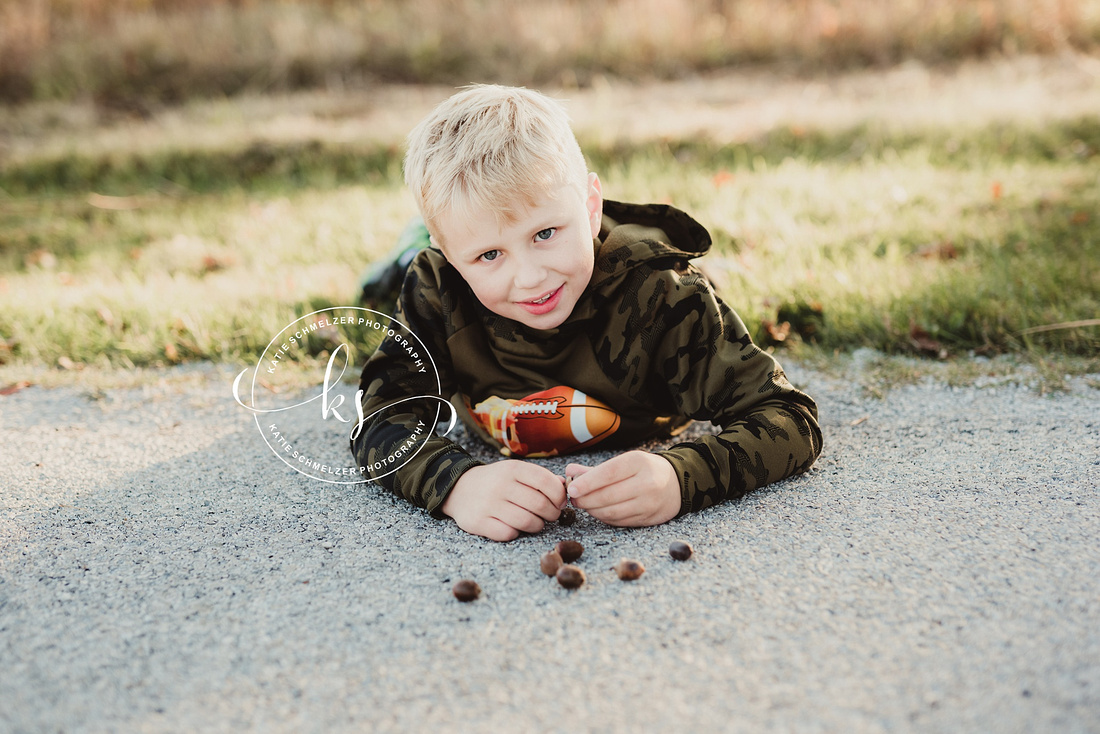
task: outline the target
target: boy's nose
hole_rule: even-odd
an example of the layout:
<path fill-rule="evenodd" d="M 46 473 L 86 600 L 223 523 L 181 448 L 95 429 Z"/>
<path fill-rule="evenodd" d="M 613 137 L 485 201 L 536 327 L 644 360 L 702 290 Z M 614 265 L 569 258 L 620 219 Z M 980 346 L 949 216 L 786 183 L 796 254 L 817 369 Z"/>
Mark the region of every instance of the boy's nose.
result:
<path fill-rule="evenodd" d="M 526 258 L 523 262 L 519 263 L 514 276 L 514 284 L 518 289 L 533 288 L 542 284 L 546 276 L 546 268 L 541 264 L 536 261 Z"/>

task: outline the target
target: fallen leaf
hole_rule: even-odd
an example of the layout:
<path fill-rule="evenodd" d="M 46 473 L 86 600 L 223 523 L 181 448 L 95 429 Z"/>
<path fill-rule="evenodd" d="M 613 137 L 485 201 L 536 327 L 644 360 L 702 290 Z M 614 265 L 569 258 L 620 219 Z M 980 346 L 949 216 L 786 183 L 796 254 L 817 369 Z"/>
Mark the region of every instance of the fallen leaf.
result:
<path fill-rule="evenodd" d="M 4 387 L 0 389 L 0 396 L 6 396 L 14 394 L 32 385 L 32 383 L 28 381 L 20 381 Z"/>
<path fill-rule="evenodd" d="M 279 394 L 283 392 L 283 388 L 278 387 L 273 385 L 262 377 L 257 380 L 262 387 L 275 394 Z"/>
<path fill-rule="evenodd" d="M 211 255 L 204 255 L 202 259 L 202 270 L 203 274 L 213 273 L 228 268 L 228 262 Z"/>
<path fill-rule="evenodd" d="M 1084 211 L 1076 211 L 1071 217 L 1071 222 L 1076 225 L 1080 225 L 1085 224 L 1090 220 L 1090 216 L 1088 212 Z"/>
<path fill-rule="evenodd" d="M 910 345 L 919 352 L 926 355 L 940 359 L 946 359 L 948 355 L 947 350 L 924 329 L 918 325 L 915 324 L 911 326 L 909 337 Z"/>
<path fill-rule="evenodd" d="M 957 258 L 959 253 L 957 249 L 953 243 L 947 240 L 927 245 L 917 250 L 914 254 L 918 257 L 925 259 L 952 260 Z"/>
<path fill-rule="evenodd" d="M 768 320 L 762 321 L 762 327 L 768 340 L 774 343 L 781 343 L 785 341 L 789 335 L 791 328 L 791 324 L 785 320 L 778 325 Z"/>
<path fill-rule="evenodd" d="M 777 311 L 777 319 L 780 323 L 789 322 L 791 328 L 805 341 L 809 342 L 814 340 L 819 334 L 824 325 L 824 316 L 823 306 L 815 301 L 809 302 L 800 300 L 796 302 L 783 304 Z"/>

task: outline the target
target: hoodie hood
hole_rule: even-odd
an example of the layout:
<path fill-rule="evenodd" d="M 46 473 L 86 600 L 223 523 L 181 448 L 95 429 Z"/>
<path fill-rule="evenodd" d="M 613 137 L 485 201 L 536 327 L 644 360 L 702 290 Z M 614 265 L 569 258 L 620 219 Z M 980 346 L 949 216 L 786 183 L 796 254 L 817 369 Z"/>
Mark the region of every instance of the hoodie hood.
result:
<path fill-rule="evenodd" d="M 704 227 L 683 211 L 664 204 L 628 204 L 605 199 L 603 209 L 603 220 L 597 244 L 597 270 L 610 274 L 624 267 L 630 268 L 657 258 L 691 259 L 706 254 L 712 245 L 711 237 Z"/>
<path fill-rule="evenodd" d="M 595 260 L 592 277 L 588 287 L 566 323 L 583 321 L 598 313 L 607 302 L 616 298 L 615 292 L 636 269 L 645 268 L 654 270 L 683 267 L 687 261 L 706 254 L 712 245 L 711 237 L 704 227 L 683 211 L 664 204 L 629 204 L 604 199 L 602 224 L 598 239 L 594 240 Z"/>

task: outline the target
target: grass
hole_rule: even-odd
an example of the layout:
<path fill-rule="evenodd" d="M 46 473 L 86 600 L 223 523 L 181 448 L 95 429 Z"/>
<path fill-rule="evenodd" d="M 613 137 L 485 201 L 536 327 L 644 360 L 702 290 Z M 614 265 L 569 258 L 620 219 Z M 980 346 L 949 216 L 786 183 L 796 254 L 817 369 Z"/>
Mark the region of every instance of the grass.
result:
<path fill-rule="evenodd" d="M 700 261 L 763 345 L 828 353 L 870 346 L 886 353 L 942 357 L 969 353 L 1034 355 L 1039 364 L 1055 355 L 1075 358 L 1076 370 L 1100 369 L 1100 329 L 1089 326 L 1025 333 L 1031 327 L 1097 318 L 1100 313 L 1100 181 L 1100 120 L 1091 117 L 1031 126 L 1000 123 L 967 131 L 894 132 L 870 126 L 832 131 L 778 129 L 750 141 L 725 145 L 698 139 L 585 145 L 610 198 L 674 202 L 704 222 L 715 235 L 715 252 Z M 399 177 L 399 149 L 392 145 L 340 146 L 309 142 L 145 154 L 31 158 L 0 169 L 0 363 L 27 368 L 42 366 L 132 368 L 199 360 L 238 363 L 254 361 L 271 336 L 299 316 L 321 307 L 354 303 L 360 270 L 387 251 L 414 210 Z"/>
<path fill-rule="evenodd" d="M 804 75 L 778 70 L 755 70 L 673 84 L 635 83 L 566 92 L 585 151 L 611 199 L 672 202 L 693 214 L 714 233 L 715 250 L 700 261 L 762 345 L 825 363 L 866 346 L 902 358 L 903 367 L 875 369 L 874 384 L 903 381 L 938 362 L 959 363 L 946 379 L 967 379 L 970 364 L 989 376 L 1013 360 L 1028 361 L 1045 385 L 1057 386 L 1066 373 L 1100 372 L 1100 218 L 1098 58 L 1068 57 L 963 63 L 943 70 L 909 63 L 888 70 Z M 32 380 L 90 379 L 97 368 L 131 370 L 188 362 L 249 364 L 278 330 L 306 312 L 356 301 L 358 273 L 389 250 L 414 209 L 400 181 L 401 136 L 447 89 L 389 85 L 366 94 L 309 92 L 188 103 L 143 116 L 84 103 L 45 102 L 0 109 L 0 384 Z M 322 360 L 327 346 L 318 342 L 312 352 Z M 992 360 L 952 360 L 972 353 Z"/>
<path fill-rule="evenodd" d="M 1016 131 L 1014 146 L 990 145 L 1004 129 L 977 131 L 950 156 L 933 139 L 881 140 L 858 148 L 828 140 L 811 142 L 803 155 L 792 155 L 784 140 L 778 149 L 696 151 L 676 167 L 676 153 L 634 159 L 620 170 L 627 185 L 627 198 L 671 198 L 710 225 L 722 256 L 703 264 L 735 302 L 761 342 L 769 342 L 762 322 L 780 323 L 786 315 L 796 328 L 797 304 L 817 304 L 822 311 L 811 340 L 828 348 L 874 347 L 889 352 L 1025 351 L 1034 348 L 1094 356 L 1100 344 L 1096 328 L 1068 329 L 1024 336 L 1019 332 L 1036 325 L 1094 318 L 1100 310 L 1100 225 L 1094 207 L 1100 184 L 1088 165 L 1095 151 L 1081 159 L 1057 148 L 1064 131 L 1050 128 L 1042 132 Z M 866 140 L 875 136 L 842 133 L 839 140 Z M 1069 126 L 1078 132 L 1097 123 L 1080 121 Z M 663 190 L 653 190 L 650 181 L 661 181 Z M 1096 128 L 1084 136 L 1095 142 Z"/>
<path fill-rule="evenodd" d="M 457 84 L 490 77 L 512 84 L 589 84 L 605 75 L 674 77 L 746 63 L 782 63 L 801 69 L 843 69 L 915 59 L 933 64 L 998 54 L 1088 51 L 1100 46 L 1100 0 L 893 0 L 802 0 L 794 3 L 769 0 L 645 0 L 516 2 L 512 0 L 263 0 L 243 2 L 224 0 L 10 0 L 0 5 L 0 101 L 94 97 L 105 107 L 147 111 L 149 106 L 192 98 L 322 87 L 360 87 L 381 81 Z"/>

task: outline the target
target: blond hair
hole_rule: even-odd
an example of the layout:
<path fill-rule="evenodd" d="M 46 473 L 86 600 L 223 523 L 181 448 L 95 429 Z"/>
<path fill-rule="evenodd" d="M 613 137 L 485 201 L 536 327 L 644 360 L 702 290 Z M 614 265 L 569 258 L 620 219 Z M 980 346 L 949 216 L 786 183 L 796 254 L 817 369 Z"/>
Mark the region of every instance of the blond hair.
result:
<path fill-rule="evenodd" d="M 404 167 L 405 179 L 431 232 L 436 235 L 439 216 L 451 214 L 467 219 L 475 213 L 493 212 L 501 223 L 513 223 L 525 209 L 565 184 L 576 186 L 583 197 L 586 188 L 587 166 L 562 105 L 544 94 L 523 88 L 488 85 L 468 86 L 436 107 L 408 136 Z"/>

